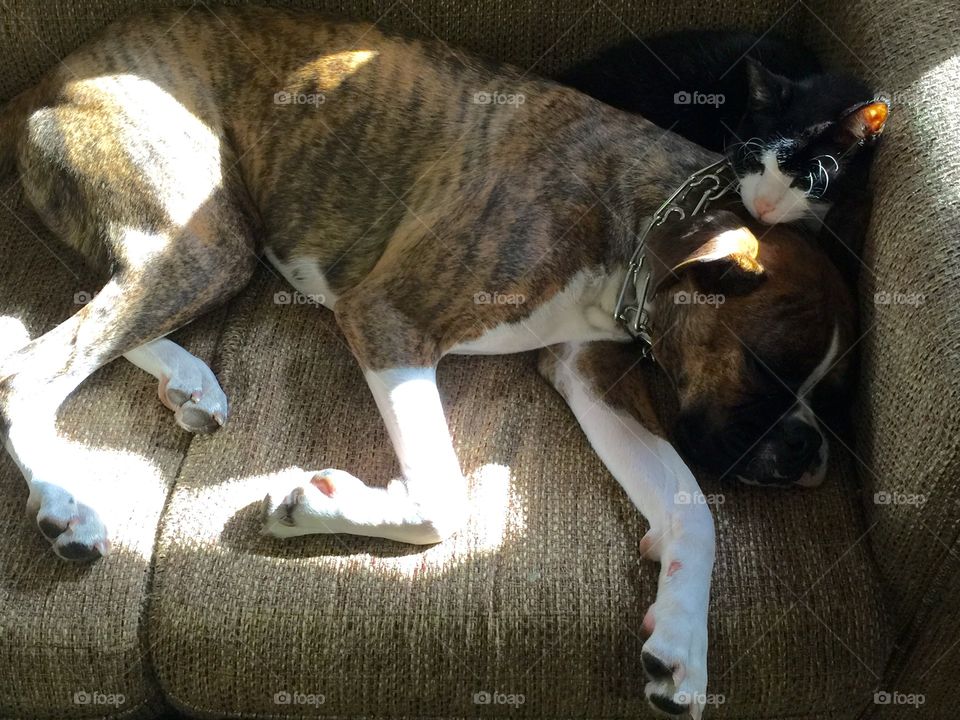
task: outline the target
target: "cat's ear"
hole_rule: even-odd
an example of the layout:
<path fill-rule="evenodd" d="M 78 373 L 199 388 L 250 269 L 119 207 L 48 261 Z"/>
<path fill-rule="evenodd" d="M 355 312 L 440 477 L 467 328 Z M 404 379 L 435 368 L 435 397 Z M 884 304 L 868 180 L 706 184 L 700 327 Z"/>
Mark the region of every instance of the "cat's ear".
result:
<path fill-rule="evenodd" d="M 789 94 L 790 81 L 786 78 L 768 70 L 758 60 L 748 57 L 744 59 L 748 83 L 748 105 L 751 112 L 762 112 L 775 110 L 785 102 Z"/>
<path fill-rule="evenodd" d="M 876 139 L 882 132 L 889 113 L 889 104 L 883 97 L 870 102 L 859 105 L 849 110 L 841 117 L 838 128 L 842 138 L 850 142 L 870 142 Z"/>

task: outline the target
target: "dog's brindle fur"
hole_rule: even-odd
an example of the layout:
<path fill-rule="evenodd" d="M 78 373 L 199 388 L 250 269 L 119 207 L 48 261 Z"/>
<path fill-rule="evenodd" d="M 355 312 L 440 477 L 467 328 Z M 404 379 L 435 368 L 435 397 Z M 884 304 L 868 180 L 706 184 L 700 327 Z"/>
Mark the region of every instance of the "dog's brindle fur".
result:
<path fill-rule="evenodd" d="M 465 487 L 436 396 L 433 368 L 445 353 L 484 346 L 495 327 L 512 333 L 565 293 L 591 322 L 525 341 L 530 347 L 564 341 L 543 353 L 542 371 L 566 397 L 597 451 L 652 525 L 642 549 L 664 564 L 656 603 L 645 623 L 652 635 L 643 649 L 650 701 L 667 712 L 700 714 L 706 682 L 706 606 L 713 555 L 712 518 L 702 503 L 676 504 L 679 490 L 701 498 L 694 478 L 664 437 L 647 390 L 627 368 L 637 359 L 629 347 L 583 342 L 627 339 L 609 316 L 637 230 L 669 191 L 717 157 L 672 134 L 559 85 L 429 42 L 390 36 L 364 23 L 334 23 L 312 14 L 245 9 L 158 12 L 118 22 L 13 101 L 0 116 L 0 170 L 17 165 L 28 200 L 52 230 L 105 273 L 103 290 L 75 316 L 4 360 L 0 372 L 0 414 L 9 447 L 31 486 L 28 505 L 59 555 L 80 558 L 106 553 L 108 540 L 102 520 L 52 459 L 53 417 L 62 400 L 93 370 L 123 354 L 161 379 L 160 396 L 189 430 L 213 430 L 225 420 L 226 401 L 205 365 L 161 337 L 237 293 L 251 277 L 258 253 L 267 249 L 279 267 L 306 262 L 325 283 L 339 324 L 370 383 L 398 451 L 405 476 L 388 491 L 373 490 L 340 470 L 306 473 L 286 498 L 265 500 L 265 526 L 276 535 L 345 531 L 425 543 L 452 533 L 463 514 Z M 764 228 L 759 247 L 748 229 L 762 230 L 724 210 L 652 235 L 649 248 L 658 293 L 650 305 L 657 357 L 675 384 L 681 405 L 707 418 L 707 433 L 723 434 L 730 413 L 759 382 L 742 346 L 771 362 L 786 362 L 800 379 L 814 372 L 839 378 L 852 331 L 852 308 L 839 279 L 807 241 L 784 227 Z M 677 305 L 671 290 L 725 292 L 723 306 Z M 522 104 L 502 106 L 474 101 L 483 92 L 522 96 Z M 479 292 L 526 298 L 527 302 L 476 304 Z M 289 93 L 309 102 L 275 102 L 277 93 Z"/>

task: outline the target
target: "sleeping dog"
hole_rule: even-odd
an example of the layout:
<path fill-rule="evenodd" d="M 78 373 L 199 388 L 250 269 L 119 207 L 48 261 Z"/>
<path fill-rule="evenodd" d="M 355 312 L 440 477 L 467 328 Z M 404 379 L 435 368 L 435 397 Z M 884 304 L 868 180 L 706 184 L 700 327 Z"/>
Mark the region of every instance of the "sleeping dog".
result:
<path fill-rule="evenodd" d="M 228 403 L 209 367 L 164 336 L 226 300 L 245 286 L 262 254 L 298 290 L 333 310 L 388 428 L 404 474 L 383 489 L 336 468 L 304 473 L 300 481 L 263 501 L 264 527 L 275 536 L 346 532 L 420 544 L 438 542 L 458 529 L 466 511 L 466 484 L 453 448 L 435 382 L 437 361 L 449 353 L 508 353 L 543 348 L 542 371 L 566 399 L 595 449 L 651 526 L 641 550 L 662 565 L 656 601 L 644 621 L 650 636 L 642 651 L 649 699 L 663 711 L 700 717 L 706 688 L 707 605 L 714 550 L 714 527 L 694 477 L 661 428 L 646 388 L 630 370 L 639 352 L 616 309 L 637 242 L 657 207 L 683 180 L 719 157 L 657 127 L 573 91 L 435 43 L 392 37 L 365 23 L 334 23 L 311 14 L 247 9 L 159 12 L 118 22 L 11 102 L 0 115 L 0 166 L 18 169 L 26 197 L 51 230 L 105 273 L 103 289 L 71 318 L 5 359 L 0 367 L 0 418 L 8 450 L 29 482 L 28 508 L 60 557 L 96 558 L 110 547 L 105 518 L 51 448 L 56 410 L 82 379 L 120 355 L 158 378 L 160 398 L 183 429 L 214 431 L 227 421 Z M 679 439 L 698 464 L 763 484 L 817 484 L 823 477 L 828 447 L 813 408 L 816 390 L 841 384 L 853 330 L 853 305 L 836 271 L 806 239 L 785 226 L 761 227 L 727 205 L 652 229 L 642 247 L 649 288 L 640 303 L 655 358 L 673 385 L 679 405 Z"/>

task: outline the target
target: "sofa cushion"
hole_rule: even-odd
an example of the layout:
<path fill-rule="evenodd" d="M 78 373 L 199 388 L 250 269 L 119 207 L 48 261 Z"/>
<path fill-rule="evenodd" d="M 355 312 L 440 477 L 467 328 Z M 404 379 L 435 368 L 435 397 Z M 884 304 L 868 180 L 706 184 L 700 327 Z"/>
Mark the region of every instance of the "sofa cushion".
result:
<path fill-rule="evenodd" d="M 807 15 L 795 0 L 745 0 L 733 3 L 718 3 L 711 0 L 679 0 L 669 3 L 622 0 L 542 0 L 468 0 L 452 3 L 448 0 L 419 0 L 410 3 L 393 0 L 279 0 L 244 3 L 236 0 L 224 4 L 251 4 L 317 8 L 333 14 L 378 22 L 387 29 L 436 38 L 545 74 L 552 74 L 621 38 L 695 26 L 750 28 L 762 32 L 772 28 L 787 35 L 797 33 Z M 0 98 L 8 97 L 39 78 L 42 73 L 113 19 L 147 7 L 190 6 L 181 0 L 65 0 L 55 3 L 38 3 L 34 0 L 4 0 L 0 26 L 4 72 L 0 74 Z M 212 7 L 223 3 L 200 3 Z"/>
<path fill-rule="evenodd" d="M 477 714 L 475 692 L 524 693 L 518 715 L 634 716 L 643 712 L 637 629 L 655 588 L 655 570 L 636 559 L 643 524 L 594 457 L 558 398 L 534 374 L 532 357 L 446 361 L 439 375 L 464 467 L 471 471 L 478 519 L 454 541 L 426 550 L 355 538 L 310 538 L 287 543 L 257 538 L 256 505 L 275 473 L 295 464 L 317 467 L 332 463 L 380 481 L 397 466 L 359 373 L 338 340 L 329 313 L 270 303 L 282 286 L 263 275 L 235 307 L 216 368 L 234 402 L 235 416 L 223 433 L 191 444 L 180 486 L 171 500 L 157 552 L 158 581 L 149 634 L 157 674 L 170 699 L 201 714 L 256 713 L 276 716 Z M 847 463 L 817 492 L 780 494 L 730 487 L 717 511 L 720 543 L 711 620 L 711 691 L 726 695 L 718 717 L 854 717 L 888 652 L 885 623 L 862 534 L 855 479 Z M 60 699 L 93 678 L 99 693 L 119 684 L 145 713 L 152 693 L 143 659 L 141 614 L 158 503 L 125 493 L 118 553 L 87 569 L 42 563 L 45 547 L 22 517 L 23 482 L 4 458 L 3 537 L 18 539 L 1 553 L 4 611 L 1 665 L 25 670 L 0 690 L 0 714 L 36 717 L 104 714 Z M 319 6 L 463 45 L 541 72 L 552 72 L 619 38 L 696 24 L 796 31 L 806 6 L 789 1 L 722 3 L 694 0 L 671 3 L 479 0 L 457 3 L 329 0 L 288 4 Z M 136 462 L 148 461 L 126 484 L 163 493 L 188 442 L 156 405 L 152 378 L 117 362 L 83 386 L 61 417 L 66 431 L 99 447 L 128 449 Z M 108 0 L 52 4 L 7 0 L 0 23 L 3 50 L 0 98 L 20 89 L 114 16 L 134 8 L 181 3 Z M 27 321 L 35 334 L 70 310 L 71 291 L 57 305 L 33 295 L 35 280 L 55 263 L 35 261 L 9 282 L 26 294 L 3 304 L 19 312 L 37 300 L 50 317 Z M 216 339 L 216 318 L 188 330 L 187 341 L 202 356 Z M 47 257 L 9 221 L 14 257 Z"/>
<path fill-rule="evenodd" d="M 25 508 L 28 487 L 6 451 L 0 455 L 0 636 L 0 717 L 65 718 L 154 715 L 159 697 L 147 666 L 143 620 L 158 520 L 189 441 L 158 401 L 156 380 L 122 359 L 97 372 L 70 397 L 59 415 L 59 433 L 71 446 L 71 460 L 96 473 L 111 510 L 105 519 L 114 540 L 110 556 L 93 564 L 72 564 L 56 557 Z M 0 354 L 16 348 L 29 336 L 36 337 L 76 311 L 84 293 L 91 293 L 97 286 L 80 263 L 61 247 L 24 205 L 7 177 L 0 193 L 0 253 L 5 271 L 0 279 Z M 181 338 L 201 356 L 211 349 L 217 334 L 201 330 L 217 327 L 218 315 Z"/>
<path fill-rule="evenodd" d="M 290 297 L 281 281 L 265 269 L 231 308 L 220 346 L 218 373 L 232 404 L 232 419 L 221 433 L 192 443 L 162 523 L 149 625 L 154 668 L 168 700 L 192 714 L 293 717 L 473 716 L 489 709 L 474 704 L 490 692 L 523 704 L 509 710 L 515 717 L 646 717 L 640 662 L 640 624 L 656 588 L 656 566 L 638 559 L 644 522 L 594 455 L 559 396 L 536 374 L 534 354 L 495 358 L 448 357 L 440 365 L 439 384 L 462 465 L 471 478 L 473 518 L 468 528 L 447 542 L 426 548 L 349 536 L 314 536 L 283 541 L 260 535 L 259 501 L 292 468 L 340 467 L 377 484 L 398 472 L 385 428 L 329 310 L 281 302 Z M 869 701 L 890 650 L 874 572 L 864 542 L 857 481 L 844 460 L 821 490 L 784 492 L 709 484 L 704 491 L 724 494 L 717 511 L 719 547 L 711 616 L 711 692 L 726 696 L 714 717 L 853 717 Z"/>
<path fill-rule="evenodd" d="M 960 123 L 953 109 L 960 91 L 960 7 L 957 3 L 917 2 L 899 5 L 858 0 L 846 3 L 820 2 L 813 5 L 810 38 L 840 66 L 851 66 L 892 97 L 891 118 L 872 173 L 875 201 L 865 251 L 861 299 L 863 330 L 857 452 L 872 546 L 896 629 L 897 654 L 893 657 L 883 689 L 907 699 L 923 697 L 920 713 L 889 695 L 889 704 L 878 705 L 879 716 L 887 718 L 915 716 L 948 717 L 956 714 L 955 678 L 960 670 L 960 520 L 960 370 L 960 253 L 957 239 L 960 222 Z"/>
<path fill-rule="evenodd" d="M 960 47 L 957 40 L 960 5 L 917 2 L 907 9 L 861 2 L 826 6 L 823 16 L 850 39 L 842 46 L 826 31 L 820 37 L 838 65 L 853 63 L 892 98 L 893 112 L 872 173 L 875 197 L 864 260 L 861 302 L 863 311 L 862 384 L 857 450 L 864 479 L 869 519 L 877 524 L 870 538 L 891 594 L 892 606 L 904 628 L 908 626 L 944 562 L 953 562 L 952 573 L 959 568 L 945 551 L 960 544 L 960 482 L 960 413 L 956 412 L 960 396 L 960 252 L 957 241 L 960 211 L 957 183 L 960 176 L 960 124 L 953 107 L 960 90 Z M 882 45 L 869 41 L 877 37 L 888 38 Z"/>

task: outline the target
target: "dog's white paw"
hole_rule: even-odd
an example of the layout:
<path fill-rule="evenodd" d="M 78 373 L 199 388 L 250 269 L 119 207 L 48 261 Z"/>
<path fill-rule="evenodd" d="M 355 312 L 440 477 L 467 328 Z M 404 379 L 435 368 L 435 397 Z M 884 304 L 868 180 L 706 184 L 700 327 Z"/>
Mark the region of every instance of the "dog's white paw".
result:
<path fill-rule="evenodd" d="M 190 432 L 199 433 L 212 433 L 221 427 L 226 421 L 228 410 L 227 399 L 212 371 L 201 360 L 188 356 L 195 362 L 179 362 L 169 375 L 161 375 L 158 392 L 161 402 L 174 412 L 175 420 L 179 426 Z"/>
<path fill-rule="evenodd" d="M 650 609 L 645 624 L 653 625 L 653 632 L 643 646 L 641 658 L 648 681 L 644 691 L 648 701 L 655 710 L 670 717 L 687 718 L 699 720 L 702 716 L 707 699 L 707 631 L 703 620 L 697 621 L 685 612 L 664 610 L 660 613 L 655 606 Z"/>
<path fill-rule="evenodd" d="M 261 505 L 262 532 L 282 539 L 309 534 L 345 533 L 392 539 L 412 544 L 434 544 L 453 532 L 460 515 L 458 510 L 463 503 L 446 502 L 441 498 L 442 508 L 418 503 L 409 493 L 404 481 L 394 480 L 385 488 L 368 486 L 349 473 L 334 468 L 317 472 L 297 471 L 294 481 L 287 480 L 280 491 L 268 493 Z"/>
<path fill-rule="evenodd" d="M 11 354 L 28 344 L 31 340 L 30 336 L 26 328 L 19 319 L 9 316 L 0 316 L 0 360 Z"/>
<path fill-rule="evenodd" d="M 27 503 L 28 512 L 35 517 L 40 531 L 51 543 L 54 551 L 59 557 L 69 560 L 89 561 L 107 555 L 110 549 L 110 543 L 106 526 L 93 508 L 77 499 L 68 491 L 56 485 L 35 480 L 31 485 L 31 490 Z"/>
<path fill-rule="evenodd" d="M 212 433 L 226 422 L 228 410 L 227 399 L 213 373 L 205 363 L 177 344 L 165 338 L 161 338 L 124 353 L 125 358 L 159 380 L 158 394 L 161 402 L 173 412 L 178 425 L 189 432 Z"/>
<path fill-rule="evenodd" d="M 295 537 L 306 534 L 352 532 L 357 528 L 357 515 L 364 501 L 363 495 L 370 491 L 359 479 L 343 471 L 331 469 L 318 472 L 303 472 L 301 477 L 289 492 L 268 493 L 262 502 L 261 513 L 263 532 L 281 538 Z"/>

